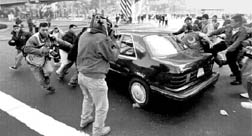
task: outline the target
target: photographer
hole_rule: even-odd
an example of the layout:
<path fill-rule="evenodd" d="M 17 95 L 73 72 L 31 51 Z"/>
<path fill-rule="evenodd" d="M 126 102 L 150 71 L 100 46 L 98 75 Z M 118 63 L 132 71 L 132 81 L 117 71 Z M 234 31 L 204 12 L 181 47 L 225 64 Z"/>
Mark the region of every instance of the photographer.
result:
<path fill-rule="evenodd" d="M 78 77 L 78 82 L 82 90 L 83 96 L 83 101 L 81 118 L 80 127 L 83 128 L 87 126 L 90 123 L 94 121 L 92 130 L 93 136 L 102 136 L 108 134 L 111 130 L 110 126 L 105 126 L 105 121 L 107 117 L 107 113 L 109 108 L 108 95 L 108 87 L 105 78 L 110 66 L 109 63 L 117 60 L 119 53 L 119 47 L 110 35 L 113 31 L 112 28 L 112 24 L 109 20 L 105 18 L 100 15 L 94 15 L 91 22 L 90 29 L 82 34 L 78 43 L 77 67 L 79 72 Z M 92 116 L 93 111 L 95 111 L 95 120 Z"/>
<path fill-rule="evenodd" d="M 50 76 L 54 69 L 52 61 L 52 58 L 57 57 L 58 57 L 58 53 L 54 49 L 61 48 L 67 48 L 65 47 L 71 48 L 72 46 L 71 44 L 60 39 L 58 39 L 50 35 L 49 34 L 49 30 L 48 32 L 49 27 L 47 23 L 40 23 L 39 28 L 39 32 L 34 34 L 32 37 L 30 37 L 26 44 L 25 48 L 24 46 L 24 51 L 27 55 L 26 60 L 30 67 L 32 72 L 33 72 L 35 78 L 40 84 L 42 88 L 46 90 L 49 94 L 51 94 L 55 92 L 55 88 L 53 88 L 50 84 Z M 56 46 L 61 45 L 58 47 Z"/>
<path fill-rule="evenodd" d="M 31 33 L 23 31 L 22 29 L 21 31 L 21 26 L 20 24 L 16 25 L 18 24 L 14 25 L 13 26 L 13 31 L 11 32 L 12 36 L 11 40 L 8 42 L 10 46 L 15 46 L 17 51 L 17 54 L 15 58 L 15 65 L 8 68 L 12 70 L 16 70 L 22 65 L 21 61 L 22 63 L 23 55 L 23 47 L 26 43 L 26 41 L 30 38 L 31 34 Z"/>

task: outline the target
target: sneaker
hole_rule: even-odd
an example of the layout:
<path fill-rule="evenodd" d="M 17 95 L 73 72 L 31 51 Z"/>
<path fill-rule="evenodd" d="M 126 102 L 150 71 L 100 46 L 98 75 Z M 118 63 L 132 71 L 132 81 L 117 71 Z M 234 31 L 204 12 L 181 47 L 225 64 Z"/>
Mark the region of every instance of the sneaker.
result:
<path fill-rule="evenodd" d="M 73 88 L 77 86 L 77 83 L 75 83 L 69 82 L 68 85 Z"/>
<path fill-rule="evenodd" d="M 249 97 L 248 93 L 241 93 L 240 96 L 244 98 L 247 98 L 248 99 Z"/>
<path fill-rule="evenodd" d="M 102 128 L 98 130 L 97 131 L 97 132 L 92 135 L 94 136 L 104 136 L 110 133 L 111 132 L 111 128 L 108 126 Z"/>
<path fill-rule="evenodd" d="M 84 120 L 82 119 L 81 118 L 80 124 L 80 128 L 84 128 L 88 126 L 88 125 L 94 121 L 94 118 L 91 116 L 88 117 L 88 118 Z"/>
<path fill-rule="evenodd" d="M 56 78 L 60 81 L 63 81 L 64 79 L 64 77 L 60 76 L 59 76 Z"/>
<path fill-rule="evenodd" d="M 230 73 L 230 77 L 234 77 L 236 76 L 232 73 L 231 75 Z"/>
<path fill-rule="evenodd" d="M 53 87 L 48 87 L 46 90 L 47 94 L 54 94 L 55 92 L 55 88 Z"/>
<path fill-rule="evenodd" d="M 243 83 L 239 80 L 235 80 L 229 83 L 232 85 L 241 85 Z"/>
<path fill-rule="evenodd" d="M 244 108 L 248 109 L 252 109 L 252 101 L 248 101 L 250 102 L 241 102 L 241 106 Z"/>
<path fill-rule="evenodd" d="M 17 67 L 13 66 L 9 67 L 10 70 L 17 70 Z"/>

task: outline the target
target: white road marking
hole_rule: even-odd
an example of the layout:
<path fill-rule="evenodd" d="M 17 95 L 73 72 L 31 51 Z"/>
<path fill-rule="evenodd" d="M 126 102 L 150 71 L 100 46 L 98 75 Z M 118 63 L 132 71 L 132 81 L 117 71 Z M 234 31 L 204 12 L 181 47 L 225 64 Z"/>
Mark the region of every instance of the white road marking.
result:
<path fill-rule="evenodd" d="M 79 131 L 61 122 L 60 122 L 45 114 L 36 109 L 32 108 L 24 103 L 16 99 L 11 96 L 0 91 L 0 110 L 2 110 L 9 114 L 11 116 L 15 118 L 26 125 L 26 126 L 40 134 L 46 136 L 89 136 L 87 133 Z"/>

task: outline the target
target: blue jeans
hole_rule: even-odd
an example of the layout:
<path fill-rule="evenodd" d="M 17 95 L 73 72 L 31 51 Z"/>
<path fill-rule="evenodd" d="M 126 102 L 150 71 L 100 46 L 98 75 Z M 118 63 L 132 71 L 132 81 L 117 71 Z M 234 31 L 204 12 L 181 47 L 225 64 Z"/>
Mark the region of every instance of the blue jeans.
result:
<path fill-rule="evenodd" d="M 108 95 L 108 88 L 105 79 L 94 79 L 86 76 L 79 72 L 78 77 L 78 82 L 83 94 L 83 98 L 82 111 L 81 118 L 82 120 L 86 120 L 92 113 L 95 108 L 95 120 L 93 124 L 93 133 L 96 133 L 97 131 L 105 126 L 105 121 L 107 117 L 107 113 L 109 108 Z"/>

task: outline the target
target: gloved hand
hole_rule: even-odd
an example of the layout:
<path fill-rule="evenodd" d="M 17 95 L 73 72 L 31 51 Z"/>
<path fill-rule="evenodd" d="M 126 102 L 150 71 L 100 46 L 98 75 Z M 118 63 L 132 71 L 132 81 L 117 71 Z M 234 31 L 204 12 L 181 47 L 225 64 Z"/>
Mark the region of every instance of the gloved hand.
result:
<path fill-rule="evenodd" d="M 49 53 L 50 49 L 46 47 L 44 47 L 44 46 L 40 48 L 40 52 L 42 56 L 47 56 Z"/>
<path fill-rule="evenodd" d="M 11 46 L 15 46 L 16 44 L 15 40 L 11 40 L 7 43 Z"/>

